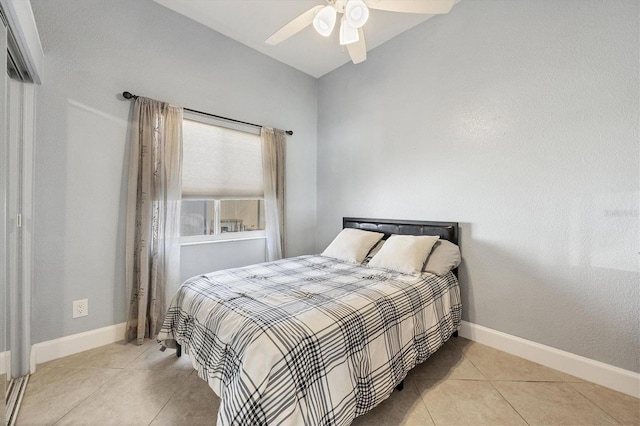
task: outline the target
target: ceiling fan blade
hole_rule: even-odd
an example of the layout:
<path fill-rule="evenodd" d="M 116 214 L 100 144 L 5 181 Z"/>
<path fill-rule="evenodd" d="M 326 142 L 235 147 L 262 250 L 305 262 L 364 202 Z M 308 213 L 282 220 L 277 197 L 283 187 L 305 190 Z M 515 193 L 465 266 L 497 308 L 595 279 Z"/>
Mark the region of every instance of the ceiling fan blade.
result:
<path fill-rule="evenodd" d="M 268 38 L 264 43 L 271 45 L 275 45 L 287 39 L 311 24 L 317 12 L 321 9 L 325 7 L 325 5 L 318 5 L 305 12 L 281 28 Z"/>
<path fill-rule="evenodd" d="M 445 14 L 449 12 L 455 3 L 455 0 L 365 0 L 366 5 L 371 9 L 383 10 L 386 11 L 410 13 L 431 14 Z"/>
<path fill-rule="evenodd" d="M 366 45 L 362 28 L 358 28 L 359 39 L 357 42 L 346 45 L 348 52 L 353 63 L 356 64 L 360 63 L 366 60 L 367 54 Z"/>

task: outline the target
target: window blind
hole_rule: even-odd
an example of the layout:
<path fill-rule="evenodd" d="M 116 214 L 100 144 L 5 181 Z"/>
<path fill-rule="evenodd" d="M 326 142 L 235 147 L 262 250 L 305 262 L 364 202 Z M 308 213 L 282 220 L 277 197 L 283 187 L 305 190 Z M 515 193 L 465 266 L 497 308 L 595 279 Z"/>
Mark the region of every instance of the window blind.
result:
<path fill-rule="evenodd" d="M 262 198 L 264 194 L 261 140 L 259 135 L 185 119 L 183 123 L 183 154 L 182 199 L 207 199 Z"/>

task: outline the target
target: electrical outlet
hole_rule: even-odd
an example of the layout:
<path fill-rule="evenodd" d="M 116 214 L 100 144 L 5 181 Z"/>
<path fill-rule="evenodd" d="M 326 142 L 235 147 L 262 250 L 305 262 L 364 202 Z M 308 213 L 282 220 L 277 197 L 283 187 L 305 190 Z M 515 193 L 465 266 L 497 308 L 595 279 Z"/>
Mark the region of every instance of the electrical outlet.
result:
<path fill-rule="evenodd" d="M 80 299 L 82 300 L 77 300 L 73 301 L 73 309 L 72 318 L 74 318 L 83 317 L 88 315 L 88 299 Z"/>

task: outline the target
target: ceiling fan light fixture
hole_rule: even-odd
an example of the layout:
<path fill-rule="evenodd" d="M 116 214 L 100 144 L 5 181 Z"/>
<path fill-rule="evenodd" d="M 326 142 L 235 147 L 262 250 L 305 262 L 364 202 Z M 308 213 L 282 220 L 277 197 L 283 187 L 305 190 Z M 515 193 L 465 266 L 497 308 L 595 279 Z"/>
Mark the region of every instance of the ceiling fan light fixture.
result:
<path fill-rule="evenodd" d="M 367 22 L 369 15 L 369 10 L 365 3 L 361 0 L 349 0 L 346 5 L 345 11 L 345 15 L 350 26 L 356 29 L 360 28 Z"/>
<path fill-rule="evenodd" d="M 326 37 L 330 35 L 333 30 L 335 26 L 336 18 L 336 9 L 332 5 L 328 5 L 319 11 L 315 16 L 313 20 L 313 25 L 316 31 L 321 35 Z"/>
<path fill-rule="evenodd" d="M 340 45 L 347 45 L 359 41 L 359 34 L 358 29 L 351 26 L 344 15 L 341 20 L 340 33 Z"/>

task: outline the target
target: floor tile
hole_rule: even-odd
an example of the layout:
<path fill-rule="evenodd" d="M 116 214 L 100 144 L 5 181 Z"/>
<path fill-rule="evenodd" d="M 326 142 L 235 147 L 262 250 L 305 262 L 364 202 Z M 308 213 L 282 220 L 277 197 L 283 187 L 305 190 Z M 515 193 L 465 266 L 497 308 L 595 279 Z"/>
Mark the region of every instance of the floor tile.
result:
<path fill-rule="evenodd" d="M 640 425 L 640 400 L 631 396 L 591 383 L 584 382 L 571 384 L 575 389 L 592 402 L 606 412 L 612 417 L 622 424 L 627 425 Z"/>
<path fill-rule="evenodd" d="M 219 399 L 205 381 L 198 377 L 197 372 L 193 371 L 185 382 L 176 392 L 151 424 L 154 426 L 167 425 L 191 425 L 195 426 L 200 425 L 211 425 L 215 424 L 220 401 Z"/>
<path fill-rule="evenodd" d="M 564 381 L 552 369 L 524 359 L 498 350 L 478 343 L 458 338 L 462 342 L 457 344 L 464 354 L 482 374 L 486 379 L 493 380 L 538 381 Z"/>
<path fill-rule="evenodd" d="M 614 419 L 573 388 L 574 384 L 566 383 L 522 382 L 507 382 L 501 381 L 492 383 L 503 396 L 520 414 L 531 425 L 597 425 L 618 424 Z"/>
<path fill-rule="evenodd" d="M 440 380 L 445 379 L 458 379 L 485 380 L 484 376 L 480 372 L 455 344 L 449 342 L 439 349 L 429 358 L 421 364 L 415 367 L 410 373 L 422 379 Z"/>
<path fill-rule="evenodd" d="M 416 387 L 411 379 L 405 379 L 404 389 L 400 391 L 395 390 L 388 398 L 372 410 L 364 415 L 356 418 L 352 424 L 354 426 L 376 425 L 383 426 L 392 425 L 415 426 L 428 426 L 434 424 L 425 405 L 424 404 Z"/>
<path fill-rule="evenodd" d="M 51 369 L 34 381 L 29 381 L 21 406 L 17 421 L 17 425 L 36 425 L 53 424 L 61 418 L 68 412 L 104 385 L 121 373 L 121 370 L 103 369 Z"/>
<path fill-rule="evenodd" d="M 30 374 L 29 381 L 28 383 L 32 383 L 37 381 L 47 373 L 53 370 L 52 369 L 51 367 L 47 367 L 37 366 L 36 371 L 32 374 Z"/>
<path fill-rule="evenodd" d="M 416 381 L 417 386 L 423 400 L 433 420 L 436 425 L 526 425 L 523 419 L 495 389 L 490 382 L 484 381 L 459 380 L 430 381 L 426 380 L 421 382 Z"/>
<path fill-rule="evenodd" d="M 176 391 L 189 376 L 191 372 L 176 370 L 159 371 L 145 370 L 125 370 L 119 376 L 95 392 L 60 420 L 56 425 L 83 425 L 87 424 L 100 425 L 149 425 L 162 409 Z"/>

